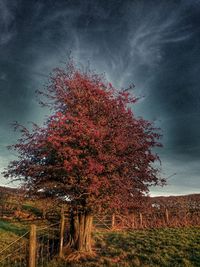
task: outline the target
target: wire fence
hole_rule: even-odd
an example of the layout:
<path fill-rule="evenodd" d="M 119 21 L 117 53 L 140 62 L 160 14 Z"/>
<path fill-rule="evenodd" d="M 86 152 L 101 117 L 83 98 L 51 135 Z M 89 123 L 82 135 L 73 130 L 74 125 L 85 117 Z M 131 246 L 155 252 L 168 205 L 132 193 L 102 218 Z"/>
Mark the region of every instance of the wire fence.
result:
<path fill-rule="evenodd" d="M 69 211 L 62 210 L 60 218 L 55 217 L 55 222 L 47 225 L 38 227 L 35 225 L 31 225 L 30 231 L 28 231 L 12 242 L 0 251 L 0 266 L 3 267 L 46 267 L 51 260 L 56 256 L 62 257 L 62 253 L 69 236 L 70 215 Z M 200 210 L 194 210 L 189 212 L 185 210 L 163 209 L 151 212 L 135 212 L 125 215 L 116 213 L 114 214 L 98 214 L 94 216 L 93 231 L 110 231 L 126 229 L 130 230 L 166 227 L 200 226 Z"/>
<path fill-rule="evenodd" d="M 6 247 L 2 250 L 0 252 L 0 266 L 3 267 L 12 267 L 10 266 L 17 267 L 25 267 L 27 266 L 28 246 L 28 242 L 29 232 L 27 232 L 21 236 L 14 241 L 12 242 Z"/>
<path fill-rule="evenodd" d="M 60 222 L 44 227 L 37 228 L 33 225 L 35 233 L 32 232 L 32 230 L 27 232 L 12 242 L 10 244 L 0 251 L 0 267 L 24 267 L 31 266 L 45 267 L 51 260 L 54 256 L 58 254 L 59 249 L 60 227 Z"/>
<path fill-rule="evenodd" d="M 57 255 L 59 251 L 60 233 L 60 223 L 56 223 L 51 225 L 37 230 L 36 242 L 37 246 L 36 253 L 36 266 L 43 267 L 44 267 L 51 261 L 53 257 Z"/>
<path fill-rule="evenodd" d="M 101 230 L 105 231 L 106 230 L 118 230 L 127 229 L 131 230 L 144 229 L 156 228 L 171 227 L 183 227 L 196 226 L 200 226 L 200 211 L 187 212 L 183 210 L 170 210 L 166 209 L 158 211 L 150 212 L 136 212 L 129 214 L 124 215 L 122 214 L 99 214 L 94 217 L 94 227 L 97 231 Z"/>

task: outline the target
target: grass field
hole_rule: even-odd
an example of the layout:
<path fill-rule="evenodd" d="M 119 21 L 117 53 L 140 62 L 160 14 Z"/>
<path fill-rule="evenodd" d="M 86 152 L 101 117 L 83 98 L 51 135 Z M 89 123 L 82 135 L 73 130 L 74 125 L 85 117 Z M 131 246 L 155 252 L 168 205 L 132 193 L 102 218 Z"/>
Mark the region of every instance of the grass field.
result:
<path fill-rule="evenodd" d="M 123 232 L 98 232 L 94 234 L 96 257 L 92 259 L 82 260 L 82 262 L 70 263 L 70 264 L 60 260 L 53 260 L 47 267 L 99 267 L 107 266 L 132 267 L 136 266 L 147 267 L 171 267 L 169 266 L 178 267 L 196 267 L 200 266 L 200 227 L 192 227 L 190 228 L 170 228 L 150 230 L 125 231 Z M 0 221 L 0 249 L 1 249 L 17 238 L 27 230 L 27 225 L 23 225 L 19 223 L 15 223 L 3 221 Z"/>
<path fill-rule="evenodd" d="M 15 240 L 20 236 L 24 234 L 27 230 L 27 227 L 21 224 L 17 223 L 9 222 L 4 220 L 0 220 L 0 251 L 6 247 L 8 245 Z"/>
<path fill-rule="evenodd" d="M 149 230 L 125 232 L 118 232 L 96 233 L 95 235 L 97 254 L 96 258 L 89 260 L 71 264 L 57 261 L 53 261 L 48 267 L 82 267 L 100 267 L 102 266 L 135 267 L 139 266 L 144 267 L 179 267 L 196 267 L 200 266 L 200 228 L 167 229 Z"/>

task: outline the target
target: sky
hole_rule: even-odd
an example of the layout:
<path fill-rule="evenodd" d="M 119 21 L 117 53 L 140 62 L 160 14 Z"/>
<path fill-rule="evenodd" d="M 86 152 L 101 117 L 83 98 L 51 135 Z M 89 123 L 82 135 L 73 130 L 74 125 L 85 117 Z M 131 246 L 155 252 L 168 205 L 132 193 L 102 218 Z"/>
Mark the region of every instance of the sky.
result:
<path fill-rule="evenodd" d="M 0 0 L 0 171 L 2 171 L 15 156 L 12 152 L 7 150 L 6 146 L 16 142 L 17 134 L 12 131 L 11 123 L 15 121 L 27 125 L 30 120 L 41 124 L 48 112 L 40 107 L 35 96 L 35 90 L 43 88 L 48 81 L 49 73 L 56 67 L 63 66 L 70 54 L 80 67 L 88 65 L 98 73 L 105 73 L 106 78 L 118 88 L 125 88 L 133 82 L 136 88 L 134 93 L 141 98 L 133 108 L 135 114 L 149 120 L 154 121 L 155 125 L 161 128 L 163 136 L 162 141 L 164 147 L 157 151 L 161 160 L 162 176 L 167 178 L 167 186 L 161 187 L 154 187 L 150 189 L 151 195 L 177 195 L 195 193 L 200 193 L 200 74 L 200 0 L 165 1 L 159 0 L 69 0 Z M 0 185 L 15 186 L 17 184 L 11 184 L 0 175 Z"/>

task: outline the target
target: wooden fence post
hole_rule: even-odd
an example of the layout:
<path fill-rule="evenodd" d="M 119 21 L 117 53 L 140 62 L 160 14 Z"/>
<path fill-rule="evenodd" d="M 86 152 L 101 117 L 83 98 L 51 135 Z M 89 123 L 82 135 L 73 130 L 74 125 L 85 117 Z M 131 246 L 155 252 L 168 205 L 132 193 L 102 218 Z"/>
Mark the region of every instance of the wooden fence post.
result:
<path fill-rule="evenodd" d="M 169 221 L 169 213 L 167 207 L 165 210 L 165 216 L 166 222 L 168 225 Z"/>
<path fill-rule="evenodd" d="M 4 212 L 4 208 L 2 203 L 1 210 L 1 216 L 3 219 Z"/>
<path fill-rule="evenodd" d="M 142 229 L 143 225 L 143 218 L 142 213 L 139 214 L 140 218 L 140 226 Z"/>
<path fill-rule="evenodd" d="M 36 267 L 36 225 L 31 225 L 30 233 L 29 242 L 29 262 L 28 266 L 31 267 Z"/>
<path fill-rule="evenodd" d="M 64 237 L 64 233 L 65 219 L 64 214 L 64 210 L 62 207 L 61 214 L 61 220 L 60 235 L 60 242 L 59 253 L 59 257 L 62 258 L 63 256 L 63 251 Z"/>
<path fill-rule="evenodd" d="M 112 217 L 112 223 L 111 228 L 113 229 L 115 226 L 115 214 L 113 212 Z"/>
<path fill-rule="evenodd" d="M 131 215 L 131 227 L 134 228 L 135 228 L 135 216 L 133 212 Z"/>

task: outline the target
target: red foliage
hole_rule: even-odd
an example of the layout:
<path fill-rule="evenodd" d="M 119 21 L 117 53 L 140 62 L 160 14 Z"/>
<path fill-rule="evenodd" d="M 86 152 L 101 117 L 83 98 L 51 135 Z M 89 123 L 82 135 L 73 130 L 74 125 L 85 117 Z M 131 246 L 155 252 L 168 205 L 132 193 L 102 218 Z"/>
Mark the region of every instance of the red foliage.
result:
<path fill-rule="evenodd" d="M 31 132 L 22 126 L 22 137 L 17 144 L 11 147 L 19 153 L 19 159 L 10 163 L 4 176 L 20 178 L 27 187 L 35 190 L 42 189 L 55 196 L 68 196 L 72 204 L 91 210 L 114 209 L 121 208 L 125 209 L 137 205 L 139 197 L 148 192 L 148 187 L 153 184 L 157 184 L 161 181 L 158 177 L 158 169 L 152 164 L 159 158 L 151 149 L 161 145 L 158 141 L 160 136 L 150 122 L 135 117 L 130 107 L 137 99 L 130 96 L 129 92 L 119 91 L 101 77 L 92 73 L 84 73 L 70 65 L 64 71 L 57 68 L 45 93 L 39 93 L 47 98 L 53 113 L 42 127 L 35 126 Z"/>

